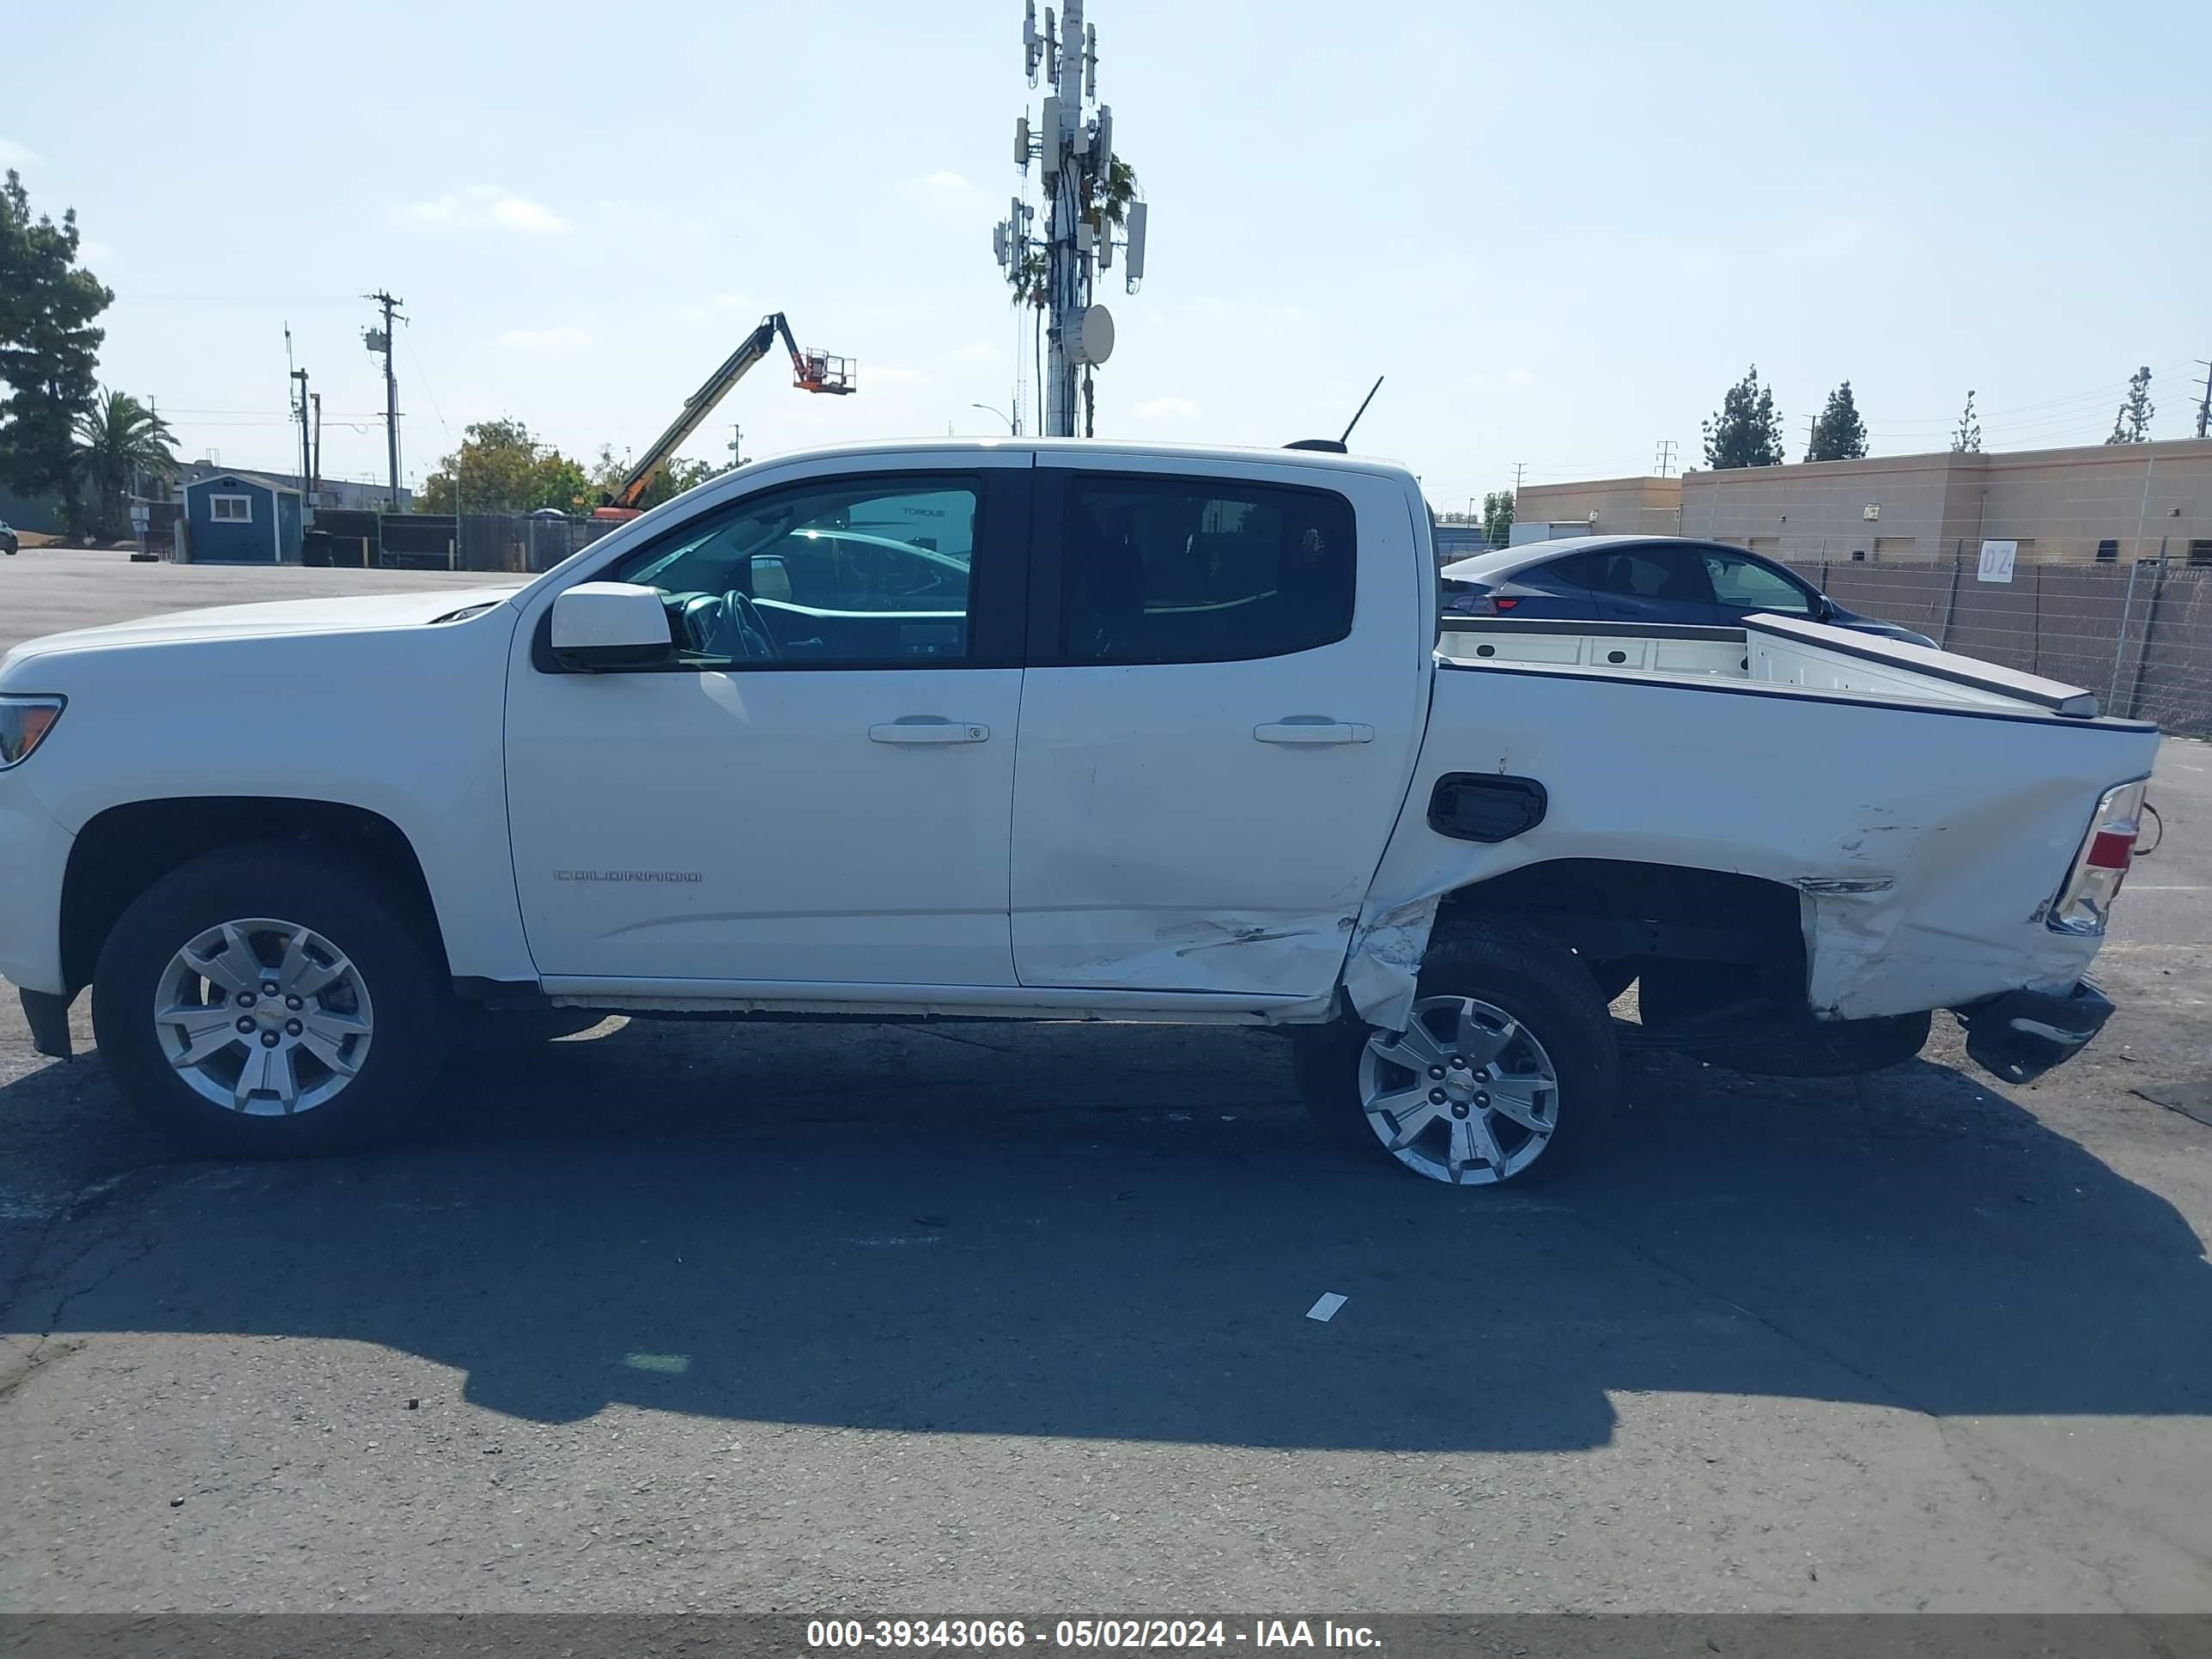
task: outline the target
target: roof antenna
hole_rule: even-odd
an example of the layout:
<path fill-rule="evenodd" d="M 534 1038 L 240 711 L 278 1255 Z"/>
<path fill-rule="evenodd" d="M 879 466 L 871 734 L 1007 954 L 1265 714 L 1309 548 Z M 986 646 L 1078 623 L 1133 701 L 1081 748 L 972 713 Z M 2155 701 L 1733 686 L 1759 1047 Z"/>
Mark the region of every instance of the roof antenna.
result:
<path fill-rule="evenodd" d="M 1385 376 L 1379 374 L 1377 379 L 1339 439 L 1308 439 L 1293 441 L 1285 447 L 1290 449 L 1340 453 L 1347 453 L 1348 439 L 1382 383 Z"/>

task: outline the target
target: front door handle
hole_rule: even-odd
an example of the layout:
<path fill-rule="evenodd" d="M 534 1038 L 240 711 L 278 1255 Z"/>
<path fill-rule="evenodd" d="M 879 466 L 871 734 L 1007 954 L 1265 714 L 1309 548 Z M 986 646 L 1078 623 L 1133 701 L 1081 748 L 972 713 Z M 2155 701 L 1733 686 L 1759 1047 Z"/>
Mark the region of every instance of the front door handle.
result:
<path fill-rule="evenodd" d="M 980 723 L 952 720 L 941 716 L 908 715 L 891 722 L 871 725 L 867 735 L 872 742 L 905 746 L 979 743 L 988 740 L 990 733 L 988 726 Z"/>
<path fill-rule="evenodd" d="M 1284 720 L 1256 726 L 1252 732 L 1256 740 L 1270 744 L 1316 745 L 1360 744 L 1372 742 L 1376 732 L 1370 725 L 1334 721 L 1314 716 L 1291 716 Z"/>

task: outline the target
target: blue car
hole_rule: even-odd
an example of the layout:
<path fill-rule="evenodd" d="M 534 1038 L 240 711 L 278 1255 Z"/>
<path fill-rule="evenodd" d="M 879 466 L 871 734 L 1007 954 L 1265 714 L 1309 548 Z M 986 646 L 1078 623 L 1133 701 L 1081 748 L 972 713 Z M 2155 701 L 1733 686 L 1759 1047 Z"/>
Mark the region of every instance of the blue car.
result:
<path fill-rule="evenodd" d="M 1930 647 L 1936 642 L 1914 630 L 1848 611 L 1788 568 L 1734 546 L 1681 538 L 1614 535 L 1547 540 L 1477 555 L 1442 568 L 1446 614 L 1729 627 L 1753 611 L 1789 616 Z"/>

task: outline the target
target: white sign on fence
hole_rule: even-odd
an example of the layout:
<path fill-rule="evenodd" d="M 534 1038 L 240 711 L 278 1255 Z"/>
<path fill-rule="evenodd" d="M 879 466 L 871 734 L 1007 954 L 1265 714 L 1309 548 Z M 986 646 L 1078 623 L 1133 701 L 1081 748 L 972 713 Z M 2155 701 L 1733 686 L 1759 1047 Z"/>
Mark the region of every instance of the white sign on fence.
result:
<path fill-rule="evenodd" d="M 2017 543 L 2011 540 L 1984 540 L 1980 544 L 1978 580 L 1984 582 L 2009 583 L 2013 582 Z"/>

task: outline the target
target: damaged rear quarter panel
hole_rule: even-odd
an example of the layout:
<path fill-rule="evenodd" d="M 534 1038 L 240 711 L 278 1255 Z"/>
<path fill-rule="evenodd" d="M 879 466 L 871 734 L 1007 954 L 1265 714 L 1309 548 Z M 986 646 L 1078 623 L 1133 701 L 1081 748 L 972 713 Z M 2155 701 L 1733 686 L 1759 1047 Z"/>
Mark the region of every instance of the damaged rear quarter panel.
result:
<path fill-rule="evenodd" d="M 2063 989 L 2081 974 L 2098 943 L 2051 932 L 2043 909 L 2064 878 L 2102 790 L 2149 771 L 2158 744 L 2154 729 L 2117 722 L 2010 718 L 1804 695 L 1746 693 L 1681 683 L 1578 679 L 1516 670 L 1441 667 L 1413 789 L 1357 927 L 1343 988 L 1363 1018 L 1384 1027 L 1402 1025 L 1441 896 L 1528 865 L 1577 857 L 1651 862 L 1868 890 L 1801 891 L 1811 1006 L 1828 1018 L 1860 1018 L 1950 1006 L 2010 988 Z M 1493 771 L 1536 778 L 1551 794 L 1546 821 L 1509 842 L 1486 845 L 1451 840 L 1428 828 L 1424 810 L 1437 779 L 1448 771 Z"/>

